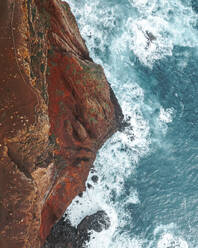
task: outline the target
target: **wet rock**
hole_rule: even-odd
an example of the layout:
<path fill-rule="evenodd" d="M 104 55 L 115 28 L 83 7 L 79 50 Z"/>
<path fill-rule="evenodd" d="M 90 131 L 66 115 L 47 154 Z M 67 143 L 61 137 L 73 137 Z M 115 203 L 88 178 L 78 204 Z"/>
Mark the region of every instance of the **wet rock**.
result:
<path fill-rule="evenodd" d="M 83 248 L 83 246 L 86 242 L 90 240 L 90 232 L 93 230 L 97 232 L 101 232 L 103 230 L 107 230 L 110 226 L 110 220 L 108 216 L 105 212 L 101 210 L 92 215 L 88 216 L 85 217 L 76 228 L 71 226 L 71 224 L 67 219 L 66 221 L 62 218 L 52 229 L 50 234 L 47 239 L 43 247 L 44 248 L 54 248 L 58 247 L 63 248 L 61 247 L 74 248 Z"/>
<path fill-rule="evenodd" d="M 70 244 L 74 245 L 72 247 L 76 244 L 77 230 L 75 227 L 72 227 L 69 221 L 65 221 L 64 218 L 60 218 L 62 219 L 52 228 L 51 233 L 48 237 L 47 240 L 44 245 L 43 248 L 56 248 L 57 246 L 62 248 L 63 247 L 65 248 L 66 246 L 66 245 Z"/>
<path fill-rule="evenodd" d="M 110 226 L 110 220 L 108 216 L 105 212 L 101 210 L 92 215 L 85 217 L 80 223 L 77 227 L 78 232 L 87 232 L 91 230 L 93 230 L 97 232 L 101 232 L 104 228 L 105 230 L 108 229 Z"/>
<path fill-rule="evenodd" d="M 130 122 L 131 118 L 130 116 L 126 116 L 125 119 L 124 118 L 120 126 L 119 131 L 125 133 L 123 134 L 127 134 L 126 135 L 132 142 L 134 139 L 134 134 L 133 129 Z"/>
<path fill-rule="evenodd" d="M 95 175 L 91 177 L 91 180 L 95 183 L 99 182 L 98 181 L 98 176 Z"/>
<path fill-rule="evenodd" d="M 147 40 L 149 40 L 151 42 L 157 39 L 156 38 L 151 32 L 150 32 L 146 30 L 145 35 L 146 33 Z"/>
<path fill-rule="evenodd" d="M 77 195 L 80 197 L 84 196 L 83 195 L 83 192 L 81 192 Z"/>
<path fill-rule="evenodd" d="M 94 187 L 89 183 L 87 183 L 87 188 L 90 189 Z"/>

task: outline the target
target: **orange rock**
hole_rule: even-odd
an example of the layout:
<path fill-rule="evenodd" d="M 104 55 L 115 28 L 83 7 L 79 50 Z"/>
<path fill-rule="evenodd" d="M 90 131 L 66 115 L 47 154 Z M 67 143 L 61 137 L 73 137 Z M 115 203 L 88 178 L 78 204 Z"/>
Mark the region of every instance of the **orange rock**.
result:
<path fill-rule="evenodd" d="M 90 57 L 84 42 L 80 35 L 77 25 L 68 5 L 58 0 L 17 0 L 6 0 L 0 2 L 0 66 L 1 70 L 0 77 L 0 223 L 0 248 L 7 248 L 40 247 L 49 233 L 52 226 L 62 215 L 74 197 L 85 189 L 85 182 L 98 150 L 105 141 L 109 137 L 119 128 L 122 120 L 122 113 L 118 103 L 105 77 L 102 67 L 94 63 Z"/>

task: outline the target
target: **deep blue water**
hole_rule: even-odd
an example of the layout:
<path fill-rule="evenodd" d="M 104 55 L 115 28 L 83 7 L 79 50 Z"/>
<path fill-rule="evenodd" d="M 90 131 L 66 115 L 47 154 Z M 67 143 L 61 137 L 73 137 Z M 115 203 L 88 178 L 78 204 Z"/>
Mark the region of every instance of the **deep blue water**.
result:
<path fill-rule="evenodd" d="M 90 173 L 89 182 L 93 173 L 99 176 L 99 183 L 85 192 L 83 198 L 79 198 L 80 206 L 74 200 L 68 211 L 72 222 L 76 224 L 86 215 L 99 209 L 103 209 L 109 214 L 112 224 L 110 230 L 97 235 L 93 233 L 93 238 L 87 247 L 96 248 L 129 248 L 133 247 L 152 248 L 198 248 L 198 68 L 198 1 L 192 0 L 173 0 L 167 1 L 159 0 L 68 0 L 77 19 L 81 33 L 86 42 L 92 58 L 103 66 L 107 77 L 115 92 L 125 115 L 133 130 L 129 127 L 124 132 L 115 134 L 104 146 L 98 154 L 95 164 L 95 171 Z M 155 39 L 149 43 L 147 32 L 151 32 Z"/>

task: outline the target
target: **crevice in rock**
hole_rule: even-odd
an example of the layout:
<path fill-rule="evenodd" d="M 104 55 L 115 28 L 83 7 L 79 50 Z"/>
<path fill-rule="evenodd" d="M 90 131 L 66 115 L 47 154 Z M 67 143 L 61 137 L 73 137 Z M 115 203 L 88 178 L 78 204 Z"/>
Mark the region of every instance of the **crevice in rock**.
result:
<path fill-rule="evenodd" d="M 74 162 L 71 164 L 74 166 L 78 165 L 78 163 L 79 165 L 81 161 L 85 162 L 89 162 L 90 160 L 90 158 L 86 157 L 80 157 L 76 158 Z"/>
<path fill-rule="evenodd" d="M 23 163 L 22 158 L 20 158 L 20 154 L 18 157 L 15 152 L 10 149 L 8 145 L 8 156 L 12 162 L 16 165 L 19 171 L 23 173 L 26 177 L 32 180 L 33 180 L 32 176 L 31 175 L 25 167 Z"/>

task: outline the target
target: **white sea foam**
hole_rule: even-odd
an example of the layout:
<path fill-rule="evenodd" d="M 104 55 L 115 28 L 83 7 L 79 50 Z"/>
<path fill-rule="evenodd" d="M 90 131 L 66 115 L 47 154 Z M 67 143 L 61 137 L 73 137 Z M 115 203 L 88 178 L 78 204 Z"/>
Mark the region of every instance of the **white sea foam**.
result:
<path fill-rule="evenodd" d="M 134 160 L 133 161 L 137 163 L 139 158 L 148 152 L 149 148 L 150 141 L 149 136 L 149 125 L 148 123 L 144 118 L 142 114 L 141 108 L 143 105 L 144 99 L 144 95 L 143 91 L 137 84 L 130 82 L 126 82 L 122 87 L 119 98 L 121 103 L 122 109 L 126 119 L 128 119 L 128 123 L 130 124 L 129 128 L 126 128 L 124 132 L 118 134 L 122 144 L 126 145 L 132 149 L 133 158 L 130 158 Z"/>
<path fill-rule="evenodd" d="M 120 7 L 116 5 L 107 8 L 101 4 L 99 0 L 92 1 L 88 0 L 79 3 L 77 8 L 74 0 L 68 0 L 71 6 L 73 11 L 77 17 L 81 32 L 82 35 L 86 41 L 92 56 L 96 62 L 101 62 L 95 51 L 96 47 L 104 54 L 107 46 L 111 47 L 114 53 L 127 49 L 129 55 L 131 50 L 138 57 L 141 62 L 150 67 L 151 67 L 155 61 L 163 58 L 163 57 L 172 55 L 172 50 L 175 45 L 193 47 L 198 47 L 198 35 L 196 29 L 196 24 L 198 16 L 192 9 L 190 5 L 185 5 L 179 0 L 164 1 L 162 0 L 129 0 L 133 10 L 135 9 L 137 13 L 134 16 L 134 11 L 130 12 L 133 13 L 124 22 L 121 29 L 117 30 L 119 17 L 115 10 Z M 152 42 L 148 42 L 148 37 L 147 32 L 151 33 L 155 38 Z M 109 34 L 113 31 L 115 34 L 109 40 Z M 120 61 L 122 61 L 122 53 L 120 52 Z M 119 30 L 120 36 L 116 35 Z"/>
<path fill-rule="evenodd" d="M 100 233 L 92 233 L 91 240 L 87 245 L 87 247 L 93 248 L 106 248 L 111 247 L 120 248 L 121 235 L 115 231 L 123 227 L 130 218 L 127 211 L 123 211 L 127 204 L 140 204 L 137 189 L 131 189 L 129 195 L 125 196 L 123 201 L 113 200 L 113 198 L 117 199 L 124 194 L 124 182 L 128 176 L 132 175 L 135 171 L 136 165 L 140 156 L 148 150 L 148 128 L 141 117 L 141 113 L 138 109 L 138 105 L 133 107 L 127 103 L 127 96 L 125 97 L 127 107 L 125 109 L 127 116 L 133 117 L 128 121 L 132 121 L 131 125 L 133 125 L 133 131 L 129 130 L 124 133 L 117 133 L 110 139 L 107 142 L 99 152 L 94 166 L 94 174 L 99 177 L 98 183 L 94 184 L 91 179 L 93 175 L 93 173 L 90 173 L 87 183 L 93 185 L 93 188 L 88 189 L 84 192 L 82 197 L 76 197 L 66 212 L 72 224 L 76 226 L 84 217 L 102 209 L 107 213 L 111 220 L 111 228 Z M 124 237 L 125 242 L 123 247 L 130 248 L 129 244 L 134 244 L 134 247 L 141 247 L 136 239 L 130 240 L 132 239 Z M 130 86 L 126 91 L 130 96 Z M 135 92 L 141 95 L 141 91 L 138 90 L 133 92 Z M 136 97 L 132 93 L 131 98 Z M 133 133 L 134 139 L 131 138 Z"/>
<path fill-rule="evenodd" d="M 173 108 L 169 108 L 165 109 L 161 107 L 160 106 L 160 110 L 158 120 L 158 125 L 164 136 L 166 134 L 168 129 L 168 125 L 167 124 L 172 122 L 173 118 L 175 112 Z"/>
<path fill-rule="evenodd" d="M 143 246 L 143 241 L 137 238 L 131 238 L 126 235 L 120 235 L 119 238 L 115 239 L 113 243 L 111 244 L 110 248 L 142 248 Z"/>
<path fill-rule="evenodd" d="M 154 240 L 151 241 L 148 248 L 154 248 L 152 247 L 161 248 L 189 248 L 187 241 L 186 241 L 181 237 L 182 233 L 178 234 L 178 226 L 173 223 L 171 223 L 167 225 L 160 225 L 155 228 L 154 233 Z"/>
<path fill-rule="evenodd" d="M 168 123 L 172 122 L 172 115 L 174 111 L 174 110 L 173 108 L 169 108 L 165 110 L 162 108 L 160 108 L 160 117 L 159 115 L 160 120 L 166 123 Z"/>
<path fill-rule="evenodd" d="M 111 242 L 110 241 L 107 230 L 99 234 L 94 232 L 93 231 L 91 239 L 87 245 L 86 244 L 86 248 L 93 248 L 91 247 L 98 248 L 107 248 L 105 247 L 114 248 L 122 248 L 142 248 L 143 241 L 135 238 L 131 238 L 126 235 L 120 235 Z"/>
<path fill-rule="evenodd" d="M 158 240 L 157 248 L 188 248 L 188 245 L 186 241 L 179 237 L 176 237 L 170 233 L 165 233 L 165 235 L 164 233 L 159 241 Z"/>
<path fill-rule="evenodd" d="M 130 47 L 142 63 L 151 67 L 154 62 L 166 56 L 172 55 L 172 50 L 175 45 L 181 46 L 196 47 L 198 46 L 198 36 L 195 28 L 197 20 L 197 14 L 193 11 L 191 6 L 184 5 L 178 0 L 167 1 L 149 0 L 130 0 L 132 7 L 136 8 L 139 14 L 137 18 L 129 17 L 127 24 L 129 37 L 131 37 Z M 146 32 L 152 33 L 155 38 L 152 42 L 147 41 L 149 40 L 148 36 Z"/>
<path fill-rule="evenodd" d="M 157 100 L 153 98 L 152 101 L 146 104 L 144 100 L 144 91 L 137 83 L 138 79 L 134 72 L 127 76 L 123 72 L 123 68 L 129 65 L 133 69 L 133 64 L 129 58 L 132 52 L 136 55 L 143 64 L 151 67 L 155 61 L 161 59 L 166 56 L 171 56 L 174 45 L 187 46 L 197 46 L 198 42 L 197 35 L 193 28 L 197 16 L 189 6 L 183 6 L 179 1 L 147 0 L 130 0 L 132 9 L 136 11 L 136 15 L 132 15 L 125 19 L 117 35 L 118 18 L 116 10 L 119 6 L 115 5 L 105 8 L 106 1 L 101 5 L 101 0 L 88 0 L 82 1 L 68 0 L 73 12 L 77 18 L 82 36 L 86 41 L 88 47 L 92 58 L 98 63 L 103 65 L 108 80 L 112 85 L 122 107 L 125 118 L 130 125 L 122 132 L 118 132 L 110 139 L 106 143 L 99 152 L 94 165 L 95 173 L 99 178 L 98 184 L 94 184 L 91 179 L 93 173 L 90 174 L 87 182 L 93 185 L 93 188 L 88 189 L 84 192 L 82 197 L 76 197 L 68 209 L 67 214 L 73 225 L 77 225 L 84 217 L 102 209 L 108 214 L 111 220 L 111 228 L 100 233 L 93 232 L 91 240 L 86 247 L 93 248 L 144 248 L 144 241 L 137 237 L 131 237 L 126 232 L 120 233 L 120 230 L 128 223 L 133 224 L 130 216 L 126 210 L 127 204 L 140 204 L 140 202 L 137 189 L 131 187 L 130 192 L 126 195 L 124 184 L 128 177 L 135 174 L 139 159 L 148 154 L 151 141 L 151 127 L 158 139 L 167 132 L 168 124 L 172 122 L 175 112 L 173 108 L 164 109 Z M 171 241 L 177 242 L 178 248 L 187 248 L 184 241 L 180 236 L 174 235 L 173 229 L 167 228 L 163 226 L 159 232 L 160 228 L 156 229 L 154 235 L 157 239 L 152 242 L 151 248 L 167 248 Z M 151 33 L 157 38 L 148 45 L 148 38 L 146 35 L 146 31 Z M 154 116 L 152 126 L 149 122 L 149 118 L 145 119 L 142 109 L 150 116 Z M 99 51 L 104 55 L 108 51 L 107 61 L 103 59 L 103 56 L 98 56 Z M 157 116 L 154 115 L 155 110 L 159 110 Z M 186 64 L 180 66 L 185 68 Z"/>

